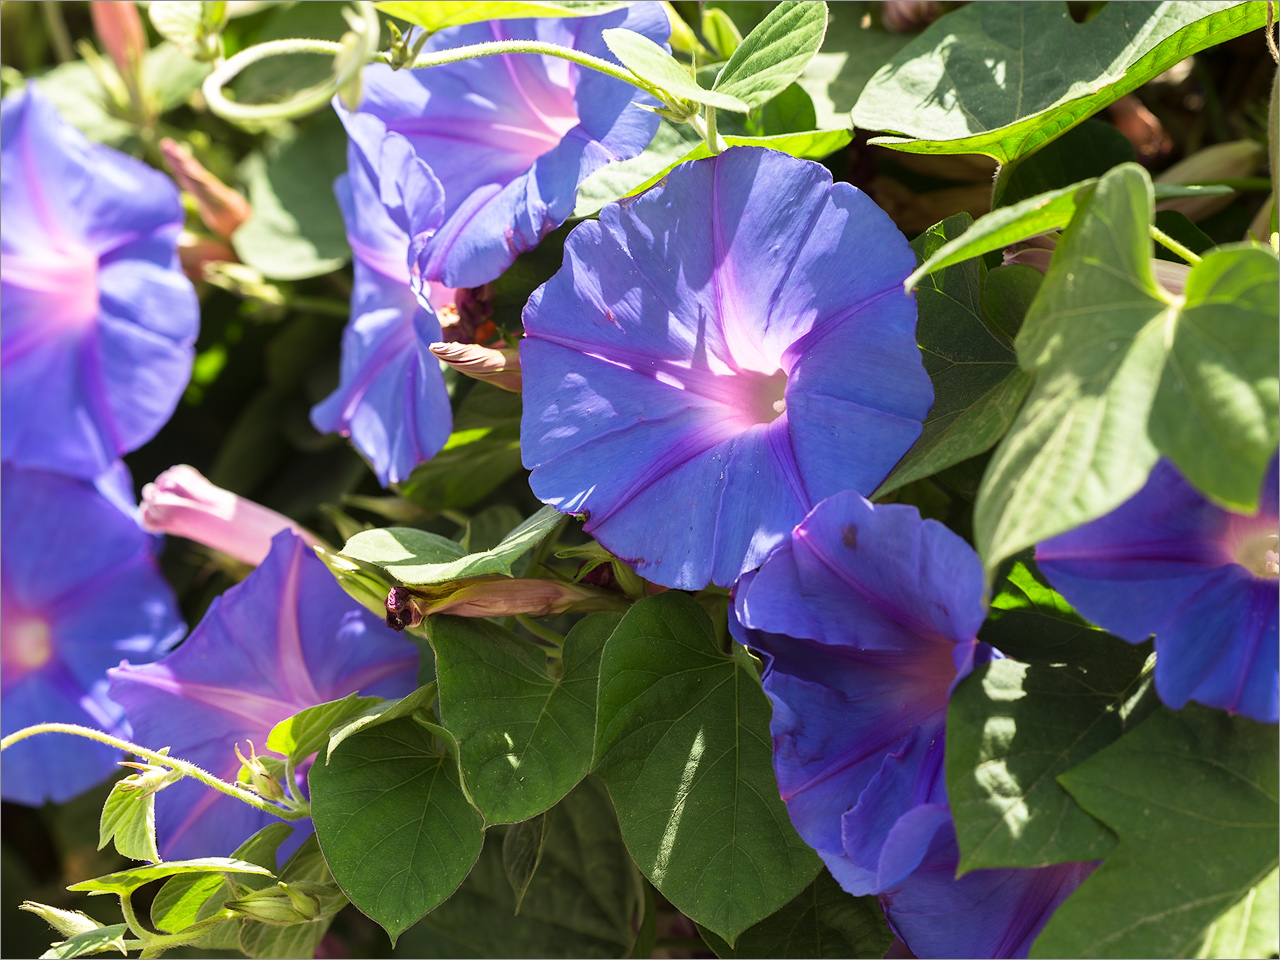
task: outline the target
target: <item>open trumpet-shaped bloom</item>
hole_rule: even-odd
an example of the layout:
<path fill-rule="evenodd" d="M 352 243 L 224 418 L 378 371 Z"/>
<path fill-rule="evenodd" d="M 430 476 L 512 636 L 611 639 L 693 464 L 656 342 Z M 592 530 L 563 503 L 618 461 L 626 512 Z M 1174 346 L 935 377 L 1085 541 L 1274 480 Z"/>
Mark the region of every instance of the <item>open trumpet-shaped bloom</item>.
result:
<path fill-rule="evenodd" d="M 1134 644 L 1155 634 L 1157 692 L 1165 703 L 1177 710 L 1190 700 L 1276 724 L 1280 697 L 1280 641 L 1278 637 L 1278 558 L 1277 461 L 1273 460 L 1262 487 L 1257 515 L 1236 514 L 1210 503 L 1185 480 L 1171 463 L 1161 460 L 1142 489 L 1112 513 L 1038 545 L 1035 558 L 1046 578 L 1084 617 Z"/>
<path fill-rule="evenodd" d="M 381 64 L 363 70 L 363 102 L 354 114 L 339 108 L 350 137 L 372 156 L 387 134 L 402 134 L 443 186 L 443 222 L 429 234 L 415 232 L 415 264 L 420 281 L 439 281 L 451 287 L 475 287 L 498 277 L 520 255 L 572 214 L 579 182 L 609 162 L 636 156 L 650 143 L 659 119 L 633 102 L 644 95 L 628 84 L 561 59 L 520 54 L 476 59 L 414 71 L 395 71 Z M 669 21 L 658 3 L 638 3 L 602 16 L 584 18 L 503 20 L 444 29 L 432 35 L 423 49 L 429 52 L 478 43 L 512 39 L 537 40 L 569 47 L 615 62 L 602 39 L 602 30 L 621 26 L 663 43 L 669 34 Z"/>
<path fill-rule="evenodd" d="M 938 827 L 919 866 L 909 877 L 882 892 L 878 898 L 890 926 L 915 957 L 1026 958 L 1033 942 L 1058 906 L 1087 878 L 1096 865 L 1091 863 L 1067 863 L 1032 869 L 993 869 L 973 871 L 956 880 L 959 852 L 951 820 Z"/>
<path fill-rule="evenodd" d="M 537 497 L 565 512 L 589 514 L 586 530 L 645 577 L 666 586 L 694 589 L 713 581 L 726 586 L 760 563 L 818 501 L 846 489 L 869 494 L 918 436 L 933 395 L 915 339 L 916 303 L 902 292 L 902 281 L 917 261 L 888 217 L 856 188 L 837 182 L 818 164 L 759 148 L 734 148 L 716 157 L 684 164 L 640 198 L 606 206 L 597 221 L 580 224 L 568 237 L 563 268 L 533 295 L 524 311 L 522 452 Z"/>
<path fill-rule="evenodd" d="M 36 88 L 30 87 L 0 105 L 0 281 L 3 426 L 0 430 L 0 450 L 5 461 L 92 479 L 124 454 L 145 443 L 166 423 L 190 377 L 199 308 L 192 286 L 179 270 L 176 245 L 184 217 L 178 193 L 169 178 L 130 157 L 88 141 L 62 119 Z"/>
<path fill-rule="evenodd" d="M 179 639 L 184 629 L 172 592 L 159 573 L 153 554 L 155 539 L 140 529 L 130 514 L 86 482 L 52 473 L 4 465 L 3 472 L 3 544 L 0 555 L 0 650 L 2 654 L 3 736 L 33 724 L 58 721 L 87 725 L 115 734 L 127 734 L 120 707 L 108 699 L 106 670 L 124 658 L 140 663 L 156 658 Z M 5 750 L 0 775 L 3 799 L 33 805 L 49 800 L 62 803 L 111 774 L 121 756 L 117 750 L 77 737 L 41 735 Z"/>
<path fill-rule="evenodd" d="M 764 687 L 773 703 L 774 764 L 780 791 L 800 836 L 819 853 L 843 888 L 856 895 L 880 892 L 912 872 L 920 862 L 936 830 L 949 820 L 943 770 L 945 720 L 950 688 L 975 665 L 992 657 L 991 647 L 974 639 L 984 619 L 982 568 L 976 554 L 960 538 L 935 521 L 922 521 L 914 508 L 900 505 L 874 506 L 856 494 L 844 493 L 820 503 L 757 572 L 747 574 L 738 585 L 731 626 L 737 638 L 766 656 Z"/>
<path fill-rule="evenodd" d="M 428 233 L 440 225 L 443 197 L 439 183 L 400 135 L 391 135 L 370 145 L 368 154 L 356 140 L 348 146 L 349 172 L 334 185 L 355 259 L 350 321 L 343 335 L 340 384 L 337 390 L 313 409 L 311 418 L 318 430 L 346 434 L 371 464 L 382 485 L 406 480 L 414 468 L 434 456 L 446 443 L 452 424 L 451 407 L 439 366 L 428 347 L 441 339 L 441 326 L 429 300 L 420 304 L 412 288 L 409 263 L 410 231 Z M 434 294 L 452 293 L 432 284 Z"/>
<path fill-rule="evenodd" d="M 234 751 L 237 743 L 246 751 L 248 740 L 262 747 L 273 725 L 307 707 L 358 692 L 364 695 L 402 697 L 416 686 L 417 651 L 345 594 L 305 542 L 286 530 L 276 536 L 266 561 L 243 581 L 216 600 L 186 642 L 166 658 L 143 666 L 122 665 L 111 671 L 110 695 L 124 707 L 137 743 L 154 748 L 170 746 L 173 755 L 193 762 L 224 779 L 235 781 L 240 765 Z M 183 780 L 156 795 L 156 826 L 160 850 L 165 859 L 222 856 L 273 818 L 190 780 Z"/>

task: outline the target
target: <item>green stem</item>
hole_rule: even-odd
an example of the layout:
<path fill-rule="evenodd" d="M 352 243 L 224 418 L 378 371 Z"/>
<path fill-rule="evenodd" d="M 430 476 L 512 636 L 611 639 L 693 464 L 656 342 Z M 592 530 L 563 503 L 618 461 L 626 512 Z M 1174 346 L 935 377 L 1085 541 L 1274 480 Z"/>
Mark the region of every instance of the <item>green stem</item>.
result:
<path fill-rule="evenodd" d="M 532 634 L 549 643 L 558 649 L 562 648 L 564 643 L 564 637 L 552 630 L 539 624 L 526 614 L 516 614 L 514 619 Z"/>
<path fill-rule="evenodd" d="M 228 99 L 223 92 L 224 87 L 247 67 L 269 57 L 299 54 L 329 55 L 338 58 L 346 49 L 344 43 L 300 38 L 292 38 L 266 42 L 246 48 L 219 65 L 204 81 L 202 92 L 211 111 L 223 118 L 239 122 L 264 123 L 297 117 L 326 106 L 339 89 L 356 76 L 366 63 L 385 55 L 376 54 L 381 29 L 374 6 L 365 0 L 358 0 L 356 5 L 363 15 L 365 44 L 363 55 L 350 56 L 339 71 L 321 83 L 300 91 L 287 101 L 271 104 L 238 104 Z"/>
<path fill-rule="evenodd" d="M 84 737 L 147 759 L 159 765 L 170 768 L 259 810 L 287 820 L 300 819 L 307 815 L 303 812 L 289 810 L 278 806 L 241 787 L 224 781 L 189 762 L 154 751 L 94 729 L 70 723 L 45 723 L 24 728 L 0 740 L 0 751 L 32 736 L 49 733 L 62 733 Z"/>
<path fill-rule="evenodd" d="M 1201 257 L 1157 227 L 1153 224 L 1149 227 L 1151 237 L 1167 249 L 1191 264 L 1197 264 L 1201 262 Z"/>
<path fill-rule="evenodd" d="M 703 132 L 705 140 L 712 155 L 717 155 L 725 148 L 718 134 L 716 109 L 708 104 L 705 108 L 705 128 Z"/>
<path fill-rule="evenodd" d="M 1224 186 L 1242 192 L 1267 192 L 1271 190 L 1271 183 L 1268 178 L 1258 177 L 1248 177 L 1244 178 L 1227 178 L 1198 180 L 1181 186 Z"/>
<path fill-rule="evenodd" d="M 61 11 L 61 4 L 52 0 L 43 0 L 40 4 L 41 13 L 49 33 L 51 44 L 59 61 L 63 63 L 69 62 L 75 59 L 67 27 Z"/>
<path fill-rule="evenodd" d="M 144 956 L 158 956 L 158 952 L 191 943 L 205 935 L 212 927 L 237 917 L 232 911 L 224 909 L 205 919 L 191 925 L 176 933 L 164 934 L 151 931 L 142 924 L 131 902 L 131 893 L 120 893 L 122 914 L 131 931 L 140 938 Z"/>
<path fill-rule="evenodd" d="M 222 89 L 248 66 L 274 56 L 309 54 L 337 56 L 342 50 L 342 44 L 332 41 L 296 38 L 270 41 L 249 47 L 228 59 L 206 78 L 202 90 L 210 109 L 216 114 L 230 120 L 262 123 L 296 117 L 325 106 L 336 92 L 353 75 L 350 68 L 322 83 L 301 91 L 285 102 L 272 104 L 238 104 L 226 98 Z M 409 69 L 422 69 L 480 57 L 522 54 L 549 56 L 564 59 L 635 86 L 666 102 L 671 97 L 655 85 L 608 61 L 574 49 L 539 41 L 508 40 L 488 42 L 421 54 L 409 65 Z M 391 63 L 388 54 L 379 51 L 368 58 L 369 62 Z M 357 70 L 364 65 L 354 58 L 354 65 Z"/>

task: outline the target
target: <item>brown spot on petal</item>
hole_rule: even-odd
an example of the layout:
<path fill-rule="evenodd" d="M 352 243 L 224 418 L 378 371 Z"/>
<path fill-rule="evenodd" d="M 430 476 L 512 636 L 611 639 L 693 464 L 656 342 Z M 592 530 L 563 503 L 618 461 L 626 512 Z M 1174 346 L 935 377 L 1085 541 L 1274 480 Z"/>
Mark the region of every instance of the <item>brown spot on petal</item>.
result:
<path fill-rule="evenodd" d="M 843 528 L 842 534 L 842 538 L 844 545 L 851 549 L 857 549 L 857 528 L 853 525 L 848 525 Z"/>

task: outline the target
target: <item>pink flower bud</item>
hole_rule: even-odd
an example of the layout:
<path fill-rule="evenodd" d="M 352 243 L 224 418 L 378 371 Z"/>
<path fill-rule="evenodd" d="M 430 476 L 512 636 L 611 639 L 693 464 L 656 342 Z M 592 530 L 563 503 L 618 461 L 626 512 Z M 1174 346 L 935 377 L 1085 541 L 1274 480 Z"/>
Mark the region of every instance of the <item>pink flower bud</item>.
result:
<path fill-rule="evenodd" d="M 921 31 L 941 15 L 941 4 L 930 0 L 887 0 L 882 5 L 882 21 L 886 30 L 893 33 L 904 33 Z"/>
<path fill-rule="evenodd" d="M 473 344 L 451 343 L 436 343 L 429 346 L 433 355 L 463 375 L 479 380 L 487 381 L 502 389 L 519 393 L 522 388 L 521 371 L 518 348 L 497 349 Z"/>
<path fill-rule="evenodd" d="M 191 195 L 196 202 L 201 221 L 217 236 L 227 239 L 250 215 L 252 209 L 244 196 L 222 182 L 202 165 L 187 148 L 167 137 L 159 143 L 167 167 L 183 191 Z"/>
<path fill-rule="evenodd" d="M 272 538 L 282 530 L 290 529 L 309 544 L 320 545 L 319 539 L 285 516 L 216 486 L 191 466 L 179 465 L 171 468 L 143 488 L 140 515 L 141 526 L 149 532 L 171 534 L 193 540 L 255 567 L 264 560 L 270 550 Z"/>
<path fill-rule="evenodd" d="M 128 80 L 136 77 L 147 49 L 146 34 L 135 4 L 132 0 L 91 0 L 89 7 L 94 29 L 104 49 L 115 64 L 122 77 Z"/>
<path fill-rule="evenodd" d="M 1116 127 L 1130 142 L 1139 161 L 1149 163 L 1169 153 L 1173 146 L 1172 139 L 1163 128 L 1161 122 L 1135 95 L 1129 94 L 1109 106 L 1108 111 Z"/>
<path fill-rule="evenodd" d="M 425 616 L 442 613 L 456 616 L 482 618 L 524 615 L 537 617 L 552 616 L 572 610 L 579 612 L 618 609 L 622 598 L 589 586 L 552 580 L 511 578 L 498 575 L 491 575 L 455 581 L 437 586 L 393 587 L 386 600 L 387 625 L 397 631 L 420 625 Z"/>
<path fill-rule="evenodd" d="M 1055 249 L 1061 237 L 1060 232 L 1054 231 L 1025 240 L 1006 248 L 1003 257 L 1003 265 L 1018 265 L 1029 266 L 1043 273 L 1047 273 Z M 1192 268 L 1187 264 L 1152 258 L 1151 263 L 1153 278 L 1167 292 L 1174 295 L 1181 295 L 1185 287 L 1186 278 Z"/>

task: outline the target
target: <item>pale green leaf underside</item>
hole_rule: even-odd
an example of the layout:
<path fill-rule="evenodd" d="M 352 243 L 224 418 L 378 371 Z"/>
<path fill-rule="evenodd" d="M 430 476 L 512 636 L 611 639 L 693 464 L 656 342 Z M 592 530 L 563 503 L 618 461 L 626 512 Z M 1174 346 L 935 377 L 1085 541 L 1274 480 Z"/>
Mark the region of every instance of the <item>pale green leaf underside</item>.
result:
<path fill-rule="evenodd" d="M 852 112 L 854 126 L 896 134 L 873 142 L 908 152 L 948 154 L 982 153 L 1004 162 L 1031 152 L 1176 63 L 1201 50 L 1262 27 L 1265 21 L 1265 2 L 1131 2 L 1107 4 L 1095 17 L 1079 25 L 1072 21 L 1063 2 L 974 3 L 942 17 L 888 63 L 869 81 Z"/>

